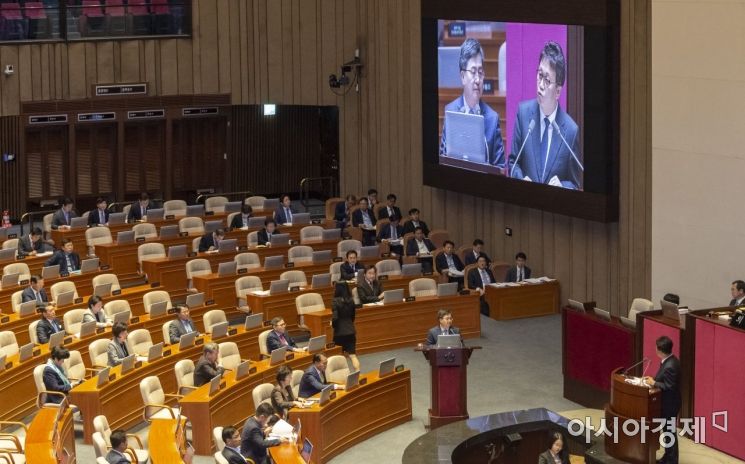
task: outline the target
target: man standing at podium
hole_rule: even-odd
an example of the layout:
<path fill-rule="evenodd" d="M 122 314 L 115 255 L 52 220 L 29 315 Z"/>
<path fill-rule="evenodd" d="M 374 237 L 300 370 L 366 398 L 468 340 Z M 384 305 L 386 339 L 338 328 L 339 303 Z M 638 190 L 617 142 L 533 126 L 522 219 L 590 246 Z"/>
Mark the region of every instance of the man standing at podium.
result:
<path fill-rule="evenodd" d="M 458 328 L 452 326 L 453 318 L 450 310 L 446 309 L 440 309 L 438 312 L 438 317 L 439 325 L 429 330 L 427 337 L 427 345 L 432 346 L 436 346 L 438 336 L 443 335 L 452 335 L 461 334 Z"/>
<path fill-rule="evenodd" d="M 672 354 L 673 342 L 668 336 L 661 336 L 656 341 L 657 355 L 662 359 L 660 367 L 655 377 L 645 377 L 644 381 L 648 385 L 661 390 L 662 401 L 661 410 L 662 416 L 667 422 L 665 429 L 673 434 L 673 442 L 665 450 L 664 457 L 656 463 L 669 464 L 678 464 L 678 446 L 676 422 L 676 418 L 680 410 L 681 404 L 680 381 L 681 374 L 680 361 Z"/>

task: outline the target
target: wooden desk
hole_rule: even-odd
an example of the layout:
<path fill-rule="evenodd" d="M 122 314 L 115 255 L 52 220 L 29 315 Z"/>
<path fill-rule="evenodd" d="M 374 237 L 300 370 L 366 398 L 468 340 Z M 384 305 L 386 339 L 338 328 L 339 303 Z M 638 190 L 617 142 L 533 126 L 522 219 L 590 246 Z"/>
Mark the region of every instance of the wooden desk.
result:
<path fill-rule="evenodd" d="M 186 419 L 181 418 L 181 426 L 177 437 L 177 431 L 178 419 L 156 419 L 151 422 L 148 433 L 148 437 L 150 460 L 153 464 L 183 464 L 182 454 L 185 447 L 185 428 Z"/>
<path fill-rule="evenodd" d="M 93 277 L 110 271 L 99 271 L 90 272 L 83 274 L 73 274 L 67 277 L 61 277 L 54 279 L 45 279 L 45 287 L 47 288 L 48 294 L 51 298 L 51 285 L 61 281 L 71 281 L 75 284 L 78 295 L 89 295 L 93 293 L 92 282 Z M 13 286 L 0 289 L 0 308 L 4 314 L 12 313 L 11 300 L 12 294 L 17 291 L 25 289 L 27 286 Z"/>
<path fill-rule="evenodd" d="M 486 287 L 485 299 L 489 305 L 490 317 L 497 320 L 506 320 L 555 314 L 559 312 L 559 304 L 560 286 L 558 280 L 537 284 L 525 284 L 515 287 L 507 287 L 497 288 L 490 285 Z"/>
<path fill-rule="evenodd" d="M 37 464 L 75 463 L 76 459 L 72 410 L 68 408 L 60 415 L 59 408 L 42 408 L 36 415 L 29 427 L 25 443 L 25 454 L 28 463 Z"/>
<path fill-rule="evenodd" d="M 180 402 L 183 413 L 190 421 L 192 425 L 192 440 L 197 455 L 207 455 L 213 453 L 212 432 L 213 427 L 232 425 L 240 429 L 256 409 L 253 400 L 252 392 L 255 387 L 263 383 L 275 383 L 277 371 L 281 365 L 269 366 L 269 360 L 264 360 L 251 364 L 258 369 L 255 373 L 237 381 L 235 379 L 235 372 L 228 371 L 224 376 L 225 386 L 212 396 L 209 395 L 209 384 L 205 385 L 187 394 Z M 310 366 L 312 359 L 312 354 L 296 352 L 293 359 L 283 363 L 293 369 L 303 370 Z M 327 356 L 337 355 L 341 354 L 340 346 L 326 351 Z"/>
<path fill-rule="evenodd" d="M 29 267 L 31 275 L 35 275 L 36 274 L 40 275 L 45 262 L 52 257 L 52 254 L 48 255 L 42 256 L 39 257 L 35 256 L 27 256 L 21 259 L 18 259 L 0 262 L 0 269 L 7 265 L 15 263 L 25 263 Z"/>
<path fill-rule="evenodd" d="M 297 446 L 302 446 L 302 443 L 298 444 L 292 443 L 286 443 L 269 448 L 269 454 L 272 460 L 276 464 L 306 464 L 299 451 Z M 311 462 L 314 462 L 313 457 L 311 457 Z"/>
<path fill-rule="evenodd" d="M 302 435 L 310 440 L 314 445 L 313 458 L 314 463 L 322 464 L 351 447 L 375 435 L 412 419 L 411 390 L 411 375 L 409 370 L 405 370 L 379 379 L 377 371 L 365 374 L 368 383 L 349 392 L 336 391 L 337 397 L 322 407 L 316 404 L 306 409 L 292 409 L 291 414 L 293 420 L 300 418 L 302 425 Z"/>
<path fill-rule="evenodd" d="M 458 327 L 464 338 L 480 337 L 480 313 L 479 296 L 476 291 L 469 295 L 459 295 L 448 297 L 422 297 L 413 302 L 403 302 L 394 304 L 366 306 L 357 309 L 355 319 L 357 355 L 416 345 L 425 341 L 428 330 L 437 325 L 437 311 L 442 308 L 449 309 L 453 314 L 454 326 Z M 326 335 L 328 341 L 333 340 L 333 329 L 331 325 L 331 310 L 327 310 L 306 314 L 305 323 L 310 328 L 312 336 Z"/>

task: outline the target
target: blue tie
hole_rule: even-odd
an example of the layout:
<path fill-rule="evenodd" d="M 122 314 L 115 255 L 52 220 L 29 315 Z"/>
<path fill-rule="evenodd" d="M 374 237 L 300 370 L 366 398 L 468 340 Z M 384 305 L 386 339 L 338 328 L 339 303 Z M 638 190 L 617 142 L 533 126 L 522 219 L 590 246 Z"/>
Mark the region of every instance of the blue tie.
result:
<path fill-rule="evenodd" d="M 546 117 L 544 117 L 544 121 L 545 127 L 541 141 L 541 151 L 543 163 L 543 167 L 540 171 L 541 173 L 541 177 L 540 181 L 542 182 L 544 181 L 543 176 L 545 176 L 545 171 L 547 163 L 549 143 L 548 142 L 548 133 L 550 125 L 550 120 Z"/>

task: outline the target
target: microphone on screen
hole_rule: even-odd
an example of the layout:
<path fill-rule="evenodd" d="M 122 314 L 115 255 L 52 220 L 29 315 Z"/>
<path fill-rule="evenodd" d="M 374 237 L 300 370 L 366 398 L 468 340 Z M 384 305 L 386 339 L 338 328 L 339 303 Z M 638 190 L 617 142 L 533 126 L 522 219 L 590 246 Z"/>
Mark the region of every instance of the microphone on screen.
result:
<path fill-rule="evenodd" d="M 553 127 L 569 150 L 573 158 L 578 165 L 581 170 L 584 171 L 584 167 L 583 166 L 569 144 L 568 143 L 561 132 L 558 125 L 555 120 L 551 123 Z"/>
<path fill-rule="evenodd" d="M 518 162 L 522 152 L 531 133 L 535 126 L 535 120 L 531 120 L 529 124 L 527 133 L 523 140 L 522 144 L 519 150 L 515 160 L 511 169 L 510 168 L 509 176 L 512 177 L 512 174 L 517 163 Z"/>

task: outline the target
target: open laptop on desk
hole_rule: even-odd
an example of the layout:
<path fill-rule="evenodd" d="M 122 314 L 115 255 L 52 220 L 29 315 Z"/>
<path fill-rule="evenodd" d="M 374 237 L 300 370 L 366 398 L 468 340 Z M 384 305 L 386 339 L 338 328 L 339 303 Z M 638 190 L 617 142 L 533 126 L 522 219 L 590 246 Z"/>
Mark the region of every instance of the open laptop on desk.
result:
<path fill-rule="evenodd" d="M 341 230 L 337 228 L 333 229 L 325 229 L 322 231 L 322 235 L 323 241 L 330 241 L 339 240 L 341 237 Z"/>
<path fill-rule="evenodd" d="M 37 304 L 37 300 L 31 300 L 20 304 L 19 309 L 19 317 L 23 318 L 24 317 L 28 317 L 36 312 Z"/>
<path fill-rule="evenodd" d="M 90 258 L 82 260 L 80 269 L 82 273 L 94 272 L 98 270 L 99 266 L 99 258 Z"/>
<path fill-rule="evenodd" d="M 241 201 L 233 201 L 225 203 L 224 208 L 224 212 L 227 213 L 239 212 L 241 209 L 243 202 Z"/>
<path fill-rule="evenodd" d="M 283 363 L 285 361 L 287 349 L 287 345 L 274 350 L 271 352 L 270 365 L 272 366 Z"/>
<path fill-rule="evenodd" d="M 112 283 L 108 283 L 100 284 L 95 286 L 93 294 L 96 296 L 103 298 L 108 296 L 111 294 L 112 288 Z"/>
<path fill-rule="evenodd" d="M 285 279 L 281 280 L 271 281 L 269 291 L 269 295 L 273 295 L 285 293 L 288 293 L 289 289 L 289 280 Z"/>
<path fill-rule="evenodd" d="M 376 258 L 380 256 L 380 249 L 379 245 L 375 245 L 371 246 L 364 246 L 360 248 L 359 255 L 359 259 L 369 259 Z"/>
<path fill-rule="evenodd" d="M 134 231 L 119 231 L 117 234 L 117 244 L 121 245 L 123 244 L 127 244 L 134 243 L 135 240 Z"/>
<path fill-rule="evenodd" d="M 280 246 L 287 246 L 289 243 L 290 238 L 289 234 L 281 233 L 279 234 L 272 234 L 271 238 L 271 242 L 270 242 L 273 247 Z"/>
<path fill-rule="evenodd" d="M 267 256 L 264 261 L 264 269 L 272 269 L 281 268 L 284 264 L 284 256 L 279 255 L 277 256 Z"/>
<path fill-rule="evenodd" d="M 42 268 L 42 279 L 54 279 L 59 278 L 60 274 L 60 265 L 54 265 L 52 266 L 46 266 Z"/>
<path fill-rule="evenodd" d="M 160 228 L 159 239 L 165 239 L 177 237 L 179 234 L 179 229 L 178 225 L 165 225 Z"/>
<path fill-rule="evenodd" d="M 221 220 L 209 220 L 211 221 L 206 221 L 204 224 L 204 228 L 205 234 L 209 234 L 223 227 L 223 224 Z"/>
<path fill-rule="evenodd" d="M 161 316 L 166 314 L 167 310 L 167 306 L 168 302 L 165 300 L 151 304 L 150 309 L 150 318 L 153 319 Z"/>
<path fill-rule="evenodd" d="M 317 274 L 312 276 L 311 284 L 312 288 L 318 288 L 327 287 L 331 285 L 331 274 L 327 273 L 322 274 Z"/>
<path fill-rule="evenodd" d="M 269 199 L 264 199 L 262 210 L 265 211 L 272 211 L 276 210 L 279 206 L 279 199 L 277 198 L 273 198 Z"/>
<path fill-rule="evenodd" d="M 72 304 L 74 300 L 74 296 L 75 292 L 73 291 L 67 291 L 69 292 L 65 292 L 58 294 L 56 302 L 57 306 L 64 306 Z"/>
<path fill-rule="evenodd" d="M 453 282 L 451 283 L 444 283 L 438 284 L 437 289 L 437 297 L 453 296 L 457 294 L 458 288 L 458 282 Z"/>
<path fill-rule="evenodd" d="M 85 322 L 81 323 L 80 330 L 79 335 L 78 333 L 78 338 L 82 339 L 94 335 L 96 331 L 97 325 L 96 321 Z"/>
<path fill-rule="evenodd" d="M 198 334 L 196 331 L 192 331 L 185 334 L 180 337 L 179 344 L 179 351 L 184 350 L 194 345 L 195 340 Z"/>
<path fill-rule="evenodd" d="M 246 317 L 245 322 L 245 327 L 246 331 L 263 326 L 263 313 L 259 313 L 257 314 L 253 314 Z"/>
<path fill-rule="evenodd" d="M 2 279 L 0 285 L 2 288 L 6 288 L 18 285 L 19 281 L 20 273 L 16 273 L 12 274 L 9 274 L 2 276 Z"/>
<path fill-rule="evenodd" d="M 120 212 L 116 212 L 114 213 L 110 213 L 109 217 L 108 226 L 124 224 L 126 219 L 126 215 L 124 213 Z"/>
<path fill-rule="evenodd" d="M 392 374 L 394 371 L 396 358 L 394 357 L 380 362 L 379 367 L 379 377 L 381 378 L 388 375 Z"/>
<path fill-rule="evenodd" d="M 84 217 L 74 217 L 76 218 L 71 218 L 70 228 L 72 229 L 76 229 L 87 228 L 88 218 Z"/>
<path fill-rule="evenodd" d="M 345 386 L 345 391 L 349 391 L 355 388 L 359 385 L 359 381 L 360 371 L 358 370 L 359 371 L 352 372 L 348 374 L 346 379 Z"/>
<path fill-rule="evenodd" d="M 237 273 L 237 264 L 234 260 L 229 262 L 223 262 L 218 264 L 218 276 L 226 276 L 233 275 Z"/>
<path fill-rule="evenodd" d="M 122 375 L 126 374 L 129 371 L 133 369 L 136 361 L 136 355 L 132 354 L 122 359 L 121 365 L 121 369 L 120 371 Z"/>
<path fill-rule="evenodd" d="M 152 222 L 163 221 L 164 217 L 164 209 L 162 208 L 152 208 L 154 209 L 149 209 L 148 208 L 146 217 L 148 222 Z"/>
<path fill-rule="evenodd" d="M 326 335 L 321 335 L 314 337 L 310 338 L 308 346 L 308 353 L 315 353 L 324 350 L 326 343 Z"/>
<path fill-rule="evenodd" d="M 192 308 L 204 305 L 204 293 L 199 293 L 187 295 L 186 301 L 186 305 L 190 308 Z"/>
<path fill-rule="evenodd" d="M 187 246 L 182 244 L 183 245 L 173 245 L 168 248 L 168 259 L 178 259 L 183 258 L 187 256 Z"/>
<path fill-rule="evenodd" d="M 221 253 L 227 253 L 236 252 L 237 248 L 237 239 L 223 239 L 219 244 L 218 251 Z"/>
<path fill-rule="evenodd" d="M 301 451 L 301 457 L 306 464 L 310 464 L 312 456 L 313 448 L 314 447 L 312 443 L 308 438 L 304 438 L 303 447 Z"/>
<path fill-rule="evenodd" d="M 595 307 L 594 309 L 594 313 L 600 318 L 606 321 L 610 322 L 611 320 L 611 316 L 609 311 L 599 308 Z"/>
<path fill-rule="evenodd" d="M 205 210 L 204 205 L 187 205 L 186 212 L 186 216 L 193 216 L 200 217 L 204 216 Z"/>
<path fill-rule="evenodd" d="M 312 256 L 312 264 L 319 264 L 330 263 L 332 260 L 332 254 L 331 250 L 323 250 L 319 251 L 313 251 Z"/>
<path fill-rule="evenodd" d="M 401 267 L 401 272 L 403 276 L 417 276 L 422 275 L 422 263 L 412 263 L 410 264 L 403 264 L 402 269 Z"/>
<path fill-rule="evenodd" d="M 11 261 L 15 260 L 17 251 L 17 249 L 0 249 L 0 262 Z"/>
<path fill-rule="evenodd" d="M 258 216 L 256 217 L 249 217 L 248 229 L 249 228 L 263 228 L 265 225 L 266 218 Z"/>
<path fill-rule="evenodd" d="M 229 325 L 227 321 L 221 322 L 213 325 L 211 329 L 212 331 L 211 337 L 213 340 L 225 337 L 227 334 L 229 327 Z"/>
<path fill-rule="evenodd" d="M 396 289 L 383 292 L 383 303 L 384 305 L 396 303 L 401 303 L 404 299 L 404 289 Z"/>
<path fill-rule="evenodd" d="M 445 111 L 445 118 L 446 156 L 448 157 L 476 163 L 486 164 L 487 160 L 486 143 L 484 135 L 484 116 L 451 111 Z"/>
<path fill-rule="evenodd" d="M 239 380 L 249 375 L 250 369 L 250 361 L 243 361 L 236 367 L 236 371 L 235 380 Z"/>
<path fill-rule="evenodd" d="M 152 362 L 162 357 L 163 355 L 163 349 L 164 345 L 163 341 L 153 345 L 149 348 L 148 352 L 147 361 Z"/>
<path fill-rule="evenodd" d="M 295 213 L 293 214 L 292 215 L 292 224 L 295 225 L 307 225 L 311 223 L 310 213 Z"/>

